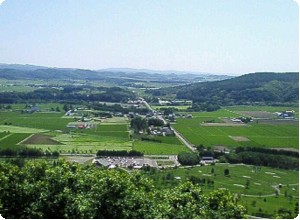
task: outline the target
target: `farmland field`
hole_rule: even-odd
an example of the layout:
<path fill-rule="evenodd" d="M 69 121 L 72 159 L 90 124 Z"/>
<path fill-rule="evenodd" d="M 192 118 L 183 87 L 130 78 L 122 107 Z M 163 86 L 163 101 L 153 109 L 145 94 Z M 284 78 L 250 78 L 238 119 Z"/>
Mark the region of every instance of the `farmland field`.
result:
<path fill-rule="evenodd" d="M 95 153 L 99 150 L 132 150 L 132 142 L 128 140 L 128 137 L 116 137 L 100 135 L 96 135 L 81 133 L 73 133 L 69 134 L 61 134 L 51 138 L 61 144 L 53 144 L 49 145 L 45 144 L 44 145 L 38 144 L 27 144 L 26 146 L 34 148 L 39 148 L 43 150 L 53 151 L 57 151 L 61 153 Z"/>
<path fill-rule="evenodd" d="M 62 118 L 60 117 L 64 114 L 60 113 L 40 113 L 26 114 L 22 114 L 18 112 L 1 112 L 0 115 L 0 124 L 9 124 L 14 126 L 25 127 L 41 129 L 52 130 L 61 130 L 66 129 L 66 125 L 70 122 L 74 120 L 72 119 L 68 119 Z"/>
<path fill-rule="evenodd" d="M 0 125 L 0 132 L 8 132 L 8 131 L 12 133 L 39 133 L 46 132 L 49 130 L 39 129 L 24 127 L 20 127 L 8 125 Z"/>
<path fill-rule="evenodd" d="M 133 144 L 133 149 L 139 151 L 140 151 L 147 155 L 176 155 L 181 152 L 186 151 L 184 152 L 189 152 L 189 149 L 184 146 L 185 145 L 179 144 L 175 144 L 163 143 L 159 143 L 148 141 L 135 141 Z"/>
<path fill-rule="evenodd" d="M 94 129 L 77 129 L 71 130 L 66 127 L 68 123 L 73 122 L 74 118 L 61 118 L 65 114 L 52 112 L 50 113 L 42 112 L 30 114 L 22 114 L 19 112 L 11 111 L 0 112 L 0 132 L 8 132 L 13 133 L 12 137 L 5 138 L 3 134 L 4 139 L 0 141 L 0 147 L 10 143 L 13 148 L 14 146 L 25 138 L 32 134 L 36 134 L 21 144 L 25 146 L 50 151 L 57 151 L 61 153 L 95 153 L 99 150 L 132 150 L 132 141 L 129 140 L 128 123 L 124 118 L 117 118 L 109 120 L 105 123 L 98 124 Z M 57 103 L 40 105 L 45 109 L 49 108 Z M 56 129 L 72 133 L 64 134 L 60 132 L 54 132 Z M 23 107 L 20 105 L 16 105 L 13 108 Z M 52 137 L 44 136 L 49 133 Z"/>
<path fill-rule="evenodd" d="M 261 111 L 273 113 L 278 112 L 289 110 L 294 110 L 296 118 L 299 118 L 299 107 L 297 106 L 288 107 L 286 106 L 249 106 L 242 105 L 238 106 L 229 106 L 223 107 L 226 109 L 234 112 L 241 111 L 241 112 L 246 111 Z"/>
<path fill-rule="evenodd" d="M 299 131 L 298 124 L 271 124 L 249 123 L 248 126 L 239 127 L 223 126 L 218 126 L 218 122 L 220 122 L 222 117 L 236 117 L 239 115 L 222 109 L 215 112 L 192 113 L 193 118 L 177 118 L 177 123 L 173 125 L 175 129 L 179 131 L 182 135 L 195 145 L 203 144 L 206 146 L 215 146 L 219 145 L 231 147 L 244 146 L 254 146 L 277 147 L 286 147 L 298 149 L 299 143 L 298 141 L 299 137 Z M 242 142 L 233 140 L 231 136 L 241 136 L 250 140 Z M 214 120 L 216 124 L 213 126 L 202 126 L 205 121 Z"/>
<path fill-rule="evenodd" d="M 1 138 L 0 143 L 0 149 L 9 148 L 13 149 L 14 148 L 18 148 L 18 146 L 17 144 L 21 142 L 23 140 L 31 135 L 32 134 L 24 133 L 13 133 L 11 134 L 7 134 L 5 137 Z"/>

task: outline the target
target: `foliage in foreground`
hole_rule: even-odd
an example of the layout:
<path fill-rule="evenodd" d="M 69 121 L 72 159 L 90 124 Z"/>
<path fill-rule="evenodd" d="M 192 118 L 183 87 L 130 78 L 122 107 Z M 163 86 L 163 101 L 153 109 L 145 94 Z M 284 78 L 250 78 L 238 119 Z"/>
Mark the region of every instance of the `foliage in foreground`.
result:
<path fill-rule="evenodd" d="M 160 190 L 154 187 L 152 182 L 139 174 L 138 172 L 130 174 L 119 170 L 108 170 L 91 166 L 84 166 L 63 162 L 56 162 L 52 165 L 44 161 L 29 161 L 21 168 L 8 163 L 4 163 L 0 164 L 0 212 L 3 217 L 8 218 L 240 218 L 244 217 L 245 209 L 234 198 L 228 191 L 220 190 L 214 191 L 209 194 L 204 195 L 200 187 L 196 186 L 189 182 L 180 185 L 172 190 L 168 189 Z"/>

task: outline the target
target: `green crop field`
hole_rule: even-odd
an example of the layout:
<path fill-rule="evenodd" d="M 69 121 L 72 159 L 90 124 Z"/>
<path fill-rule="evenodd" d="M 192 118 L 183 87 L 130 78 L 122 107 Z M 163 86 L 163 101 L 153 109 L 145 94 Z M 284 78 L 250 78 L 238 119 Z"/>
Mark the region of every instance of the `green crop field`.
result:
<path fill-rule="evenodd" d="M 247 208 L 249 214 L 257 212 L 260 208 L 264 211 L 266 211 L 270 214 L 281 207 L 292 207 L 294 210 L 295 204 L 298 200 L 299 190 L 298 184 L 299 172 L 295 171 L 267 168 L 268 167 L 258 167 L 243 165 L 216 164 L 215 166 L 205 166 L 190 168 L 186 168 L 168 169 L 151 176 L 159 187 L 172 187 L 177 182 L 186 180 L 193 176 L 197 177 L 201 179 L 206 179 L 206 183 L 202 186 L 203 192 L 208 192 L 214 189 L 223 188 L 227 189 L 231 192 L 241 196 L 241 201 Z M 229 169 L 229 176 L 224 176 L 224 170 Z M 207 184 L 209 180 L 214 182 L 213 186 Z M 276 187 L 279 192 L 278 196 L 275 195 Z M 167 175 L 172 176 L 172 179 L 165 178 Z M 247 190 L 246 183 L 249 180 L 249 187 Z M 253 206 L 252 204 L 255 199 L 257 205 Z M 175 177 L 181 177 L 181 180 L 175 180 Z M 277 186 L 281 184 L 281 189 Z"/>
<path fill-rule="evenodd" d="M 1 132 L 0 135 L 0 140 L 9 134 L 8 132 Z"/>
<path fill-rule="evenodd" d="M 133 144 L 133 149 L 139 151 L 140 151 L 147 155 L 176 155 L 181 152 L 186 151 L 184 152 L 189 152 L 189 149 L 184 146 L 185 145 L 179 144 L 173 144 L 163 143 L 159 143 L 148 141 L 135 141 Z"/>
<path fill-rule="evenodd" d="M 31 135 L 32 134 L 24 133 L 15 133 L 11 134 L 8 134 L 0 139 L 0 149 L 9 148 L 15 148 L 19 147 L 16 145 L 23 140 Z"/>
<path fill-rule="evenodd" d="M 297 124 L 268 124 L 250 123 L 246 126 L 218 126 L 218 122 L 222 122 L 220 118 L 227 117 L 237 117 L 237 114 L 222 109 L 215 112 L 202 112 L 192 113 L 193 118 L 177 118 L 177 122 L 172 126 L 188 140 L 195 145 L 203 144 L 206 146 L 214 146 L 218 145 L 231 147 L 244 146 L 249 146 L 282 147 L 298 149 L 299 143 L 299 128 Z M 202 123 L 209 120 L 214 120 L 215 124 L 214 126 L 203 126 Z M 235 137 L 241 137 L 246 138 L 247 141 L 240 141 L 235 139 Z"/>
<path fill-rule="evenodd" d="M 98 124 L 96 131 L 98 132 L 117 131 L 127 131 L 127 124 L 100 124 L 99 126 Z"/>
<path fill-rule="evenodd" d="M 24 127 L 20 127 L 9 125 L 0 125 L 0 132 L 4 132 L 17 133 L 39 133 L 46 132 L 49 130 L 39 129 Z"/>
<path fill-rule="evenodd" d="M 182 144 L 175 136 L 155 136 L 154 140 L 155 138 L 155 140 L 159 140 L 163 143 L 168 144 L 183 145 Z"/>
<path fill-rule="evenodd" d="M 0 115 L 0 123 L 1 125 L 8 124 L 15 126 L 22 127 L 26 127 L 39 129 L 54 130 L 61 130 L 66 129 L 66 125 L 70 122 L 74 120 L 72 119 L 68 119 L 62 118 L 60 117 L 64 114 L 60 113 L 40 113 L 26 114 L 22 114 L 18 112 L 1 112 Z"/>

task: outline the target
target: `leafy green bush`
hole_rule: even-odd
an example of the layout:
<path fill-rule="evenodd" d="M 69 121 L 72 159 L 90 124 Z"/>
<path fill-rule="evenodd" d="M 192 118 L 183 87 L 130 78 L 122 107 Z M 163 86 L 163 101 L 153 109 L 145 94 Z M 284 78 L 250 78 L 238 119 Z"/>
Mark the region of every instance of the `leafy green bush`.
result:
<path fill-rule="evenodd" d="M 126 219 L 130 218 L 134 219 L 157 218 L 186 218 L 188 219 L 197 218 L 201 219 L 206 218 L 243 218 L 245 213 L 245 208 L 239 204 L 229 192 L 225 190 L 217 190 L 205 195 L 202 192 L 201 188 L 188 182 L 171 189 L 158 189 L 153 187 L 153 182 L 136 172 L 130 174 L 119 170 L 109 170 L 92 166 L 84 166 L 74 163 L 61 162 L 50 164 L 45 161 L 29 161 L 22 167 L 6 163 L 0 163 L 0 213 L 5 218 L 44 218 L 51 219 L 72 218 L 81 219 L 81 218 L 112 219 L 121 218 Z"/>
<path fill-rule="evenodd" d="M 178 154 L 178 160 L 180 164 L 185 165 L 194 165 L 199 164 L 199 156 L 197 154 L 188 152 L 182 152 Z"/>

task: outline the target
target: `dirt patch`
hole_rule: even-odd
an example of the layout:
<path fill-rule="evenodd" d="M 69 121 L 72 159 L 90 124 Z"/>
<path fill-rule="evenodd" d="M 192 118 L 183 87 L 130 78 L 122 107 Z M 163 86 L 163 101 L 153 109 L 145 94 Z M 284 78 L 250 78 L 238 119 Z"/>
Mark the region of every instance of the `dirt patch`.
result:
<path fill-rule="evenodd" d="M 235 141 L 240 142 L 251 141 L 247 138 L 242 136 L 228 136 Z"/>
<path fill-rule="evenodd" d="M 32 144 L 49 145 L 61 145 L 63 144 L 59 142 L 52 139 L 51 138 L 50 136 L 43 135 L 39 134 L 35 134 L 33 135 L 21 143 L 24 144 Z"/>

